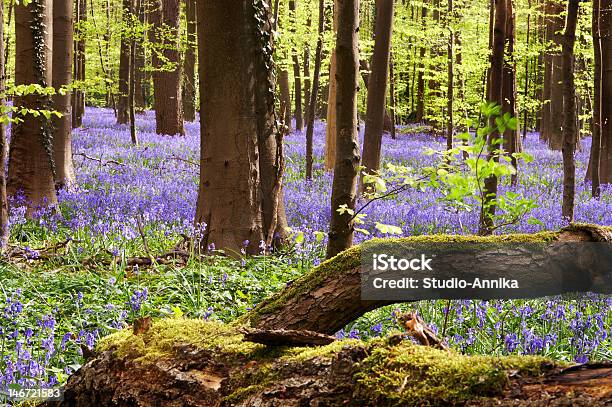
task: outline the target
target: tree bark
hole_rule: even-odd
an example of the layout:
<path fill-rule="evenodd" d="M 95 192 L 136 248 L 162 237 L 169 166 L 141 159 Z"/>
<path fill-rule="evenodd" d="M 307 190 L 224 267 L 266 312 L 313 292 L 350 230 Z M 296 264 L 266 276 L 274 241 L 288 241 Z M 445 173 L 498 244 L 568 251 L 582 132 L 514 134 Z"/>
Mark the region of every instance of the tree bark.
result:
<path fill-rule="evenodd" d="M 306 179 L 312 179 L 313 161 L 313 144 L 314 124 L 316 112 L 317 102 L 320 84 L 320 76 L 322 60 L 323 42 L 323 36 L 325 29 L 325 0 L 319 0 L 318 35 L 317 44 L 315 54 L 315 62 L 312 91 L 310 96 L 309 109 L 307 116 L 306 149 Z"/>
<path fill-rule="evenodd" d="M 292 52 L 292 57 L 294 76 L 294 91 L 295 109 L 296 131 L 302 131 L 304 126 L 303 121 L 302 98 L 302 82 L 300 65 L 297 48 L 292 47 L 291 54 Z M 297 23 L 296 16 L 296 4 L 295 0 L 289 0 L 289 8 L 290 14 L 293 20 L 292 31 L 295 32 L 295 24 Z"/>
<path fill-rule="evenodd" d="M 454 117 L 453 113 L 454 109 L 454 65 L 453 67 L 454 59 L 454 54 L 455 36 L 453 24 L 454 16 L 454 9 L 453 0 L 448 0 L 447 5 L 447 28 L 449 31 L 449 35 L 447 47 L 447 96 L 446 94 L 447 102 L 447 125 L 446 134 L 447 150 L 451 150 L 453 148 L 454 128 Z"/>
<path fill-rule="evenodd" d="M 288 133 L 292 131 L 292 107 L 290 88 L 289 77 L 289 73 L 287 69 L 281 69 L 279 77 L 280 99 L 280 114 L 282 122 L 285 127 L 284 131 Z"/>
<path fill-rule="evenodd" d="M 415 121 L 423 124 L 425 117 L 425 80 L 424 76 L 426 67 L 425 65 L 426 53 L 426 47 L 421 45 L 419 59 L 420 60 L 417 77 L 417 92 L 416 115 Z M 425 1 L 421 8 L 421 17 L 423 29 L 424 31 L 427 27 L 427 17 L 428 11 Z"/>
<path fill-rule="evenodd" d="M 196 30 L 197 26 L 196 17 L 196 0 L 186 0 L 187 35 L 187 41 L 184 59 L 183 104 L 184 116 L 185 120 L 191 122 L 195 120 L 196 112 L 195 105 L 196 101 L 195 80 L 196 49 L 197 43 L 197 35 Z"/>
<path fill-rule="evenodd" d="M 304 45 L 303 59 L 304 89 L 303 113 L 304 121 L 304 125 L 307 125 L 308 119 L 309 105 L 311 96 L 312 82 L 311 76 L 310 65 L 311 54 L 310 44 L 306 43 Z M 308 19 L 306 24 L 309 30 L 311 29 L 312 23 L 311 15 L 309 13 Z"/>
<path fill-rule="evenodd" d="M 510 235 L 500 236 L 499 243 L 493 243 L 489 238 L 464 236 L 450 237 L 448 245 L 455 243 L 461 247 L 473 245 L 478 248 L 478 262 L 473 265 L 473 259 L 458 258 L 461 251 L 442 249 L 435 257 L 436 273 L 447 272 L 451 275 L 457 276 L 457 270 L 462 270 L 466 275 L 482 277 L 488 275 L 489 270 L 516 276 L 519 271 L 530 278 L 530 286 L 524 285 L 512 292 L 502 290 L 492 298 L 531 297 L 536 293 L 562 294 L 554 290 L 576 291 L 586 287 L 596 292 L 608 289 L 612 271 L 607 267 L 605 255 L 610 255 L 610 249 L 604 255 L 595 244 L 589 245 L 584 242 L 612 242 L 612 228 L 587 225 L 573 225 L 550 236 L 532 236 L 532 242 L 525 243 L 525 235 Z M 289 286 L 258 304 L 254 309 L 239 320 L 255 328 L 266 329 L 308 330 L 332 335 L 369 311 L 398 301 L 393 299 L 362 301 L 362 273 L 365 263 L 361 260 L 365 253 L 372 253 L 372 241 L 351 248 L 330 259 L 295 281 Z M 429 244 L 426 237 L 407 237 L 393 243 L 394 247 L 416 245 L 414 251 Z M 567 273 L 564 287 L 550 283 L 550 276 L 557 276 L 556 272 Z M 518 255 L 513 254 L 520 245 L 537 248 L 532 251 L 525 249 Z M 597 251 L 592 253 L 589 247 Z"/>
<path fill-rule="evenodd" d="M 22 191 L 26 200 L 27 210 L 26 215 L 30 216 L 40 207 L 57 204 L 54 180 L 54 167 L 51 122 L 42 115 L 38 116 L 15 114 L 15 118 L 21 121 L 13 125 L 10 143 L 7 192 L 11 197 Z M 50 0 L 36 0 L 25 6 L 21 3 L 15 6 L 16 53 L 15 85 L 37 84 L 45 87 L 51 85 L 52 39 L 52 12 Z M 51 101 L 49 96 L 35 94 L 15 97 L 15 106 L 38 110 L 51 108 Z"/>
<path fill-rule="evenodd" d="M 503 80 L 505 47 L 507 22 L 507 2 L 512 0 L 495 0 L 495 13 L 492 46 L 491 62 L 489 71 L 487 88 L 489 92 L 488 100 L 500 106 L 504 105 L 503 96 Z M 480 215 L 479 230 L 479 234 L 484 235 L 492 234 L 494 223 L 494 218 L 496 209 L 493 200 L 497 197 L 498 181 L 497 176 L 493 175 L 485 179 L 483 192 L 484 200 Z M 489 136 L 487 141 L 488 147 L 488 155 L 489 159 L 495 156 L 495 151 L 500 147 L 492 142 L 500 137 L 499 131 L 495 130 Z M 495 118 L 490 118 L 490 126 L 496 130 Z"/>
<path fill-rule="evenodd" d="M 514 52 L 515 44 L 515 15 L 512 0 L 507 0 L 507 6 L 506 46 L 506 57 L 504 62 L 503 75 L 503 98 L 502 113 L 508 113 L 518 121 L 518 115 L 516 103 L 517 95 L 516 65 Z M 521 145 L 521 141 L 518 128 L 516 129 L 507 129 L 504 134 L 504 150 L 508 155 L 514 168 L 518 173 L 518 161 L 513 154 L 522 151 Z M 511 184 L 515 186 L 518 181 L 517 172 L 511 176 Z"/>
<path fill-rule="evenodd" d="M 595 198 L 599 198 L 601 193 L 600 182 L 601 137 L 601 129 L 602 123 L 601 119 L 602 103 L 601 97 L 602 89 L 602 46 L 600 26 L 601 14 L 601 0 L 593 0 L 592 33 L 594 52 L 594 82 L 593 105 L 592 130 L 592 140 L 589 163 L 586 176 L 586 179 L 592 181 L 591 195 Z"/>
<path fill-rule="evenodd" d="M 130 133 L 132 144 L 138 147 L 139 143 L 137 133 L 135 116 L 136 86 L 136 63 L 137 53 L 136 38 L 133 36 L 130 40 L 130 50 L 129 73 L 128 103 L 129 117 Z M 136 9 L 130 10 L 132 14 L 136 15 L 137 11 L 141 8 L 143 0 L 137 0 L 132 4 Z"/>
<path fill-rule="evenodd" d="M 600 24 L 602 48 L 601 63 L 602 74 L 601 85 L 601 112 L 600 153 L 599 176 L 601 184 L 612 184 L 612 68 L 612 1 L 608 0 L 601 0 L 601 17 Z"/>
<path fill-rule="evenodd" d="M 373 174 L 379 171 L 380 165 L 380 157 L 385 113 L 389 64 L 390 60 L 391 40 L 393 26 L 394 0 L 377 0 L 376 8 L 375 45 L 372 60 L 372 66 L 367 86 L 368 91 L 363 153 L 364 173 Z"/>
<path fill-rule="evenodd" d="M 336 48 L 332 52 L 329 69 L 328 97 L 326 121 L 326 131 L 325 154 L 324 165 L 325 169 L 329 171 L 335 168 L 337 130 L 337 111 L 336 113 L 337 85 L 338 78 L 337 69 L 337 61 Z M 338 28 L 338 10 L 340 6 L 339 0 L 334 0 L 333 28 L 335 37 L 337 36 Z"/>
<path fill-rule="evenodd" d="M 6 135 L 6 131 L 4 123 L 0 123 L 0 252 L 4 252 L 7 247 L 10 231 L 9 232 L 8 210 L 7 187 L 7 176 L 6 167 L 8 151 L 8 144 Z M 5 106 L 6 101 L 4 97 L 5 91 L 5 58 L 4 41 L 0 41 L 0 74 L 0 106 Z M 4 2 L 0 2 L 0 21 L 4 21 Z M 0 24 L 0 40 L 4 38 L 4 24 Z"/>
<path fill-rule="evenodd" d="M 596 363 L 565 368 L 551 360 L 532 361 L 515 357 L 472 356 L 416 345 L 402 335 L 397 334 L 380 340 L 364 342 L 348 340 L 323 347 L 289 347 L 263 346 L 249 341 L 234 327 L 207 321 L 169 319 L 155 322 L 147 331 L 139 334 L 121 332 L 125 339 L 107 338 L 104 349 L 98 352 L 67 381 L 63 402 L 42 402 L 43 407 L 120 407 L 189 406 L 194 407 L 227 406 L 324 406 L 459 405 L 508 406 L 549 405 L 577 405 L 604 406 L 609 398 L 611 366 L 607 363 Z M 444 375 L 450 367 L 453 380 Z M 201 338 L 209 338 L 214 345 L 203 342 Z M 163 352 L 152 353 L 163 346 Z M 424 394 L 424 389 L 435 389 Z"/>
<path fill-rule="evenodd" d="M 337 3 L 338 27 L 335 52 L 336 56 L 337 87 L 336 92 L 336 126 L 337 130 L 336 153 L 331 201 L 332 215 L 326 257 L 330 258 L 351 246 L 354 233 L 354 226 L 349 213 L 339 213 L 338 209 L 345 205 L 349 209 L 355 209 L 357 176 L 360 163 L 358 140 L 357 99 L 359 67 L 358 36 L 359 18 L 359 0 L 339 0 Z"/>
<path fill-rule="evenodd" d="M 551 0 L 547 2 L 546 13 L 547 17 L 546 32 L 546 41 L 552 43 L 545 56 L 546 61 L 544 81 L 544 92 L 541 137 L 548 142 L 550 148 L 556 150 L 561 150 L 563 137 L 562 132 L 562 124 L 559 118 L 563 116 L 563 93 L 561 84 L 562 78 L 562 57 L 560 51 L 563 41 L 563 34 L 562 34 L 564 23 L 562 13 L 565 11 L 563 6 L 559 1 Z"/>
<path fill-rule="evenodd" d="M 203 242 L 204 246 L 212 244 L 230 254 L 238 254 L 243 247 L 250 253 L 258 253 L 260 242 L 272 244 L 285 238 L 287 225 L 283 202 L 282 181 L 283 163 L 282 138 L 276 127 L 274 112 L 274 91 L 271 22 L 269 7 L 265 3 L 254 6 L 252 1 L 241 0 L 239 5 L 213 1 L 197 2 L 199 56 L 201 131 L 201 168 L 199 192 L 195 223 L 206 226 Z M 228 47 L 229 42 L 236 45 Z"/>
<path fill-rule="evenodd" d="M 131 15 L 133 8 L 134 0 L 123 0 L 122 5 L 122 22 L 123 26 L 121 38 L 119 62 L 119 83 L 118 87 L 119 93 L 117 107 L 117 124 L 129 124 L 129 102 L 128 102 L 130 66 L 130 46 L 131 42 L 129 36 L 131 35 L 128 30 L 131 25 Z"/>
<path fill-rule="evenodd" d="M 156 134 L 172 135 L 184 135 L 184 120 L 181 87 L 181 65 L 179 57 L 180 0 L 153 0 L 153 8 L 150 15 L 153 28 L 151 32 L 153 47 L 152 65 L 154 70 L 153 77 L 155 102 Z"/>
<path fill-rule="evenodd" d="M 568 0 L 568 5 L 563 45 L 562 54 L 563 63 L 562 66 L 563 88 L 564 111 L 563 134 L 563 147 L 562 151 L 563 159 L 563 192 L 562 215 L 567 221 L 572 222 L 574 218 L 575 184 L 575 164 L 574 155 L 577 137 L 576 118 L 576 110 L 574 74 L 574 59 L 573 55 L 575 42 L 577 20 L 578 16 L 579 0 Z"/>
<path fill-rule="evenodd" d="M 72 157 L 72 129 L 71 94 L 68 89 L 63 94 L 58 91 L 62 88 L 66 88 L 72 83 L 73 43 L 73 0 L 55 0 L 53 8 L 53 45 L 52 68 L 52 85 L 57 93 L 53 97 L 53 103 L 54 109 L 63 115 L 59 118 L 54 118 L 53 125 L 53 157 L 55 162 L 56 176 L 56 187 L 61 188 L 74 182 L 75 178 Z"/>
<path fill-rule="evenodd" d="M 80 23 L 87 21 L 87 5 L 86 0 L 76 0 L 77 9 L 75 14 L 80 28 L 74 33 L 77 37 L 74 46 L 73 80 L 82 83 L 86 80 L 86 40 L 84 30 L 81 30 Z M 77 128 L 81 127 L 85 110 L 85 91 L 82 87 L 73 91 L 71 103 L 72 107 L 72 127 Z"/>

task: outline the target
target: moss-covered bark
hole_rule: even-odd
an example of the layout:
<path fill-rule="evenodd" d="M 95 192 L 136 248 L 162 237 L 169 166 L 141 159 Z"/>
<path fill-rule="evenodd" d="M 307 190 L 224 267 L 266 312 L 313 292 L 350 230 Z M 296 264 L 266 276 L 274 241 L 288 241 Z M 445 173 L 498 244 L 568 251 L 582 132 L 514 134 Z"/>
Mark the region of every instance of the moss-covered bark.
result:
<path fill-rule="evenodd" d="M 67 384 L 64 402 L 47 405 L 76 406 L 205 406 L 338 405 L 443 405 L 473 403 L 485 403 L 492 398 L 501 403 L 520 400 L 522 388 L 552 380 L 563 366 L 541 357 L 510 357 L 468 356 L 416 345 L 398 335 L 365 343 L 357 340 L 342 340 L 322 347 L 300 348 L 268 347 L 244 341 L 241 333 L 232 326 L 198 320 L 168 319 L 155 322 L 150 330 L 136 337 L 129 329 L 107 337 L 99 345 L 97 355 L 72 376 Z M 558 389 L 559 395 L 569 405 L 575 397 L 587 398 L 592 406 L 605 399 L 605 380 L 589 378 L 579 392 L 567 394 Z M 609 367 L 600 372 L 611 372 Z"/>
<path fill-rule="evenodd" d="M 533 234 L 520 234 L 489 236 L 432 235 L 393 239 L 374 239 L 353 247 L 326 261 L 288 286 L 288 287 L 263 301 L 249 313 L 240 318 L 239 323 L 263 329 L 278 329 L 309 330 L 329 334 L 333 334 L 349 323 L 370 310 L 392 303 L 396 301 L 361 301 L 361 270 L 362 252 L 372 245 L 394 245 L 424 244 L 467 243 L 480 244 L 507 243 L 539 243 L 552 245 L 558 242 L 612 242 L 612 227 L 581 224 L 574 224 L 557 232 L 544 232 Z M 498 256 L 501 263 L 508 263 L 510 256 L 494 247 L 489 256 Z M 514 258 L 518 267 L 524 268 L 529 259 Z M 590 270 L 585 270 L 581 278 L 586 277 Z M 534 263 L 533 267 L 537 269 L 543 265 Z M 553 258 L 550 267 L 556 265 Z M 561 291 L 549 294 L 561 294 Z M 556 248 L 549 251 L 554 253 Z M 510 249 L 514 245 L 507 245 Z"/>

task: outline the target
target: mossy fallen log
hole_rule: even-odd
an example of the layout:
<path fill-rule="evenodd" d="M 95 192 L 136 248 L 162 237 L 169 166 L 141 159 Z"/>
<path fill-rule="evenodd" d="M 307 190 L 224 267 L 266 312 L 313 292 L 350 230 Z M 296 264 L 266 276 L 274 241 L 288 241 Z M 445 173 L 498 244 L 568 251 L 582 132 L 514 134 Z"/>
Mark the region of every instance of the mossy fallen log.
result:
<path fill-rule="evenodd" d="M 568 376 L 563 373 L 564 366 L 541 357 L 513 357 L 467 356 L 456 353 L 417 345 L 398 336 L 366 342 L 354 340 L 340 340 L 321 347 L 270 347 L 246 341 L 236 326 L 199 320 L 167 319 L 155 322 L 149 330 L 136 336 L 131 330 L 125 330 L 105 338 L 99 344 L 96 355 L 68 380 L 63 401 L 45 404 L 49 406 L 83 407 L 130 406 L 249 406 L 347 405 L 388 406 L 446 405 L 462 404 L 483 405 L 494 401 L 495 405 L 524 405 L 553 396 L 570 406 L 575 398 L 594 406 L 603 404 L 609 395 L 611 367 L 603 366 L 595 373 L 582 377 L 574 371 Z M 535 391 L 546 386 L 548 393 Z"/>
<path fill-rule="evenodd" d="M 353 247 L 324 262 L 282 290 L 266 299 L 240 319 L 240 323 L 259 329 L 275 329 L 308 330 L 328 334 L 333 334 L 368 311 L 390 304 L 399 302 L 395 300 L 364 301 L 361 297 L 361 271 L 362 253 L 371 245 L 386 243 L 430 245 L 453 243 L 486 244 L 504 244 L 506 251 L 500 246 L 494 246 L 487 254 L 489 262 L 498 263 L 508 269 L 524 269 L 524 274 L 534 274 L 543 268 L 559 267 L 559 261 L 552 256 L 534 259 L 512 252 L 514 244 L 533 244 L 550 245 L 547 252 L 556 254 L 559 243 L 588 242 L 612 242 L 612 227 L 581 224 L 574 224 L 557 232 L 544 232 L 532 234 L 516 234 L 481 237 L 475 236 L 441 235 L 419 236 L 395 239 L 375 239 Z M 568 279 L 576 282 L 603 279 L 608 286 L 611 278 L 610 267 L 606 267 L 606 260 L 592 258 L 585 252 L 585 259 L 576 259 L 577 263 L 570 275 L 564 275 Z M 557 291 L 554 287 L 545 295 L 553 295 L 572 291 L 561 286 Z M 449 254 L 448 263 L 455 262 L 454 258 Z M 593 275 L 594 270 L 599 270 L 600 275 Z M 546 280 L 539 283 L 546 286 Z"/>

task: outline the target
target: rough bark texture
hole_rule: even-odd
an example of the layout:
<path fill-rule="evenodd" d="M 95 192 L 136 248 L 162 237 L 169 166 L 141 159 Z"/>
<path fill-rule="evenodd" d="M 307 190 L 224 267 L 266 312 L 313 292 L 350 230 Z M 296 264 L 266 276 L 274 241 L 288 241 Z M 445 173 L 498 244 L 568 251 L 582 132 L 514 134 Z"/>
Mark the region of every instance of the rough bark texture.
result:
<path fill-rule="evenodd" d="M 184 135 L 184 124 L 181 85 L 181 64 L 179 58 L 179 48 L 180 0 L 152 0 L 153 8 L 151 14 L 151 22 L 154 26 L 151 31 L 153 46 L 152 66 L 154 70 L 153 75 L 154 91 L 155 97 L 156 133 L 168 135 Z"/>
<path fill-rule="evenodd" d="M 289 73 L 287 69 L 281 69 L 279 76 L 280 104 L 280 110 L 279 114 L 283 124 L 286 132 L 290 132 L 292 128 L 291 96 L 290 89 Z"/>
<path fill-rule="evenodd" d="M 600 175 L 600 184 L 612 184 L 612 67 L 612 1 L 608 0 L 601 0 L 601 25 L 602 57 L 601 61 L 602 75 L 601 98 L 601 120 Z"/>
<path fill-rule="evenodd" d="M 380 167 L 380 156 L 385 114 L 388 74 L 391 46 L 391 39 L 393 24 L 394 0 L 378 0 L 376 4 L 376 16 L 375 41 L 371 71 L 368 80 L 367 88 L 368 92 L 363 153 L 363 165 L 366 173 L 372 174 L 377 172 Z"/>
<path fill-rule="evenodd" d="M 55 188 L 51 124 L 43 115 L 36 117 L 29 115 L 24 116 L 16 114 L 15 117 L 22 121 L 13 125 L 10 143 L 7 192 L 11 196 L 23 191 L 30 216 L 38 207 L 57 203 Z M 16 56 L 15 85 L 36 83 L 44 87 L 51 85 L 52 39 L 52 12 L 50 0 L 36 0 L 25 6 L 21 3 L 15 6 Z M 14 105 L 32 109 L 50 109 L 51 102 L 48 96 L 34 94 L 15 98 Z"/>
<path fill-rule="evenodd" d="M 205 245 L 215 243 L 216 248 L 238 253 L 248 240 L 247 251 L 257 253 L 260 240 L 270 242 L 284 237 L 286 225 L 282 194 L 282 141 L 276 128 L 274 113 L 274 92 L 271 26 L 268 8 L 262 5 L 254 6 L 250 0 L 242 0 L 239 6 L 218 2 L 198 2 L 198 27 L 200 63 L 201 159 L 201 177 L 195 223 L 207 225 L 205 232 Z M 228 42 L 237 46 L 228 47 Z"/>
<path fill-rule="evenodd" d="M 183 103 L 184 117 L 186 121 L 194 121 L 196 111 L 195 107 L 196 101 L 195 74 L 197 35 L 196 30 L 197 26 L 196 19 L 196 0 L 186 0 L 187 35 L 187 42 L 184 59 L 183 92 Z"/>
<path fill-rule="evenodd" d="M 576 168 L 574 155 L 577 137 L 576 118 L 576 108 L 574 72 L 574 59 L 573 55 L 576 36 L 576 29 L 579 4 L 579 0 L 568 0 L 568 5 L 562 55 L 563 62 L 562 67 L 564 112 L 563 133 L 563 193 L 562 214 L 565 219 L 571 222 L 574 217 L 575 185 L 575 176 Z"/>
<path fill-rule="evenodd" d="M 52 69 L 52 86 L 57 90 L 70 85 L 72 81 L 73 45 L 73 0 L 55 0 L 53 8 L 53 46 Z M 65 94 L 57 93 L 53 97 L 53 103 L 54 109 L 63 115 L 59 118 L 54 118 L 53 125 L 53 154 L 56 172 L 56 186 L 61 187 L 74 182 L 75 178 L 72 157 L 72 129 L 71 94 L 68 90 Z"/>
<path fill-rule="evenodd" d="M 349 209 L 355 209 L 357 177 L 360 164 L 358 137 L 357 100 L 359 65 L 358 39 L 359 15 L 359 0 L 339 0 L 337 4 L 338 24 L 338 29 L 335 52 L 336 56 L 336 125 L 337 129 L 336 142 L 336 154 L 331 199 L 332 215 L 326 257 L 330 258 L 351 246 L 354 233 L 354 226 L 350 214 L 346 212 L 342 214 L 337 211 L 343 204 Z"/>
<path fill-rule="evenodd" d="M 129 102 L 128 102 L 130 66 L 130 40 L 128 32 L 128 27 L 129 27 L 134 3 L 133 0 L 123 0 L 122 7 L 123 22 L 122 20 L 123 28 L 120 48 L 119 65 L 119 75 L 118 90 L 119 92 L 117 106 L 117 124 L 125 124 L 129 123 Z"/>
<path fill-rule="evenodd" d="M 392 300 L 378 301 L 363 301 L 361 285 L 362 252 L 365 246 L 361 244 L 341 253 L 336 257 L 326 261 L 306 275 L 295 281 L 286 289 L 266 299 L 242 318 L 242 322 L 259 329 L 276 329 L 309 330 L 322 333 L 333 334 L 365 313 L 373 309 L 396 302 Z M 487 237 L 431 236 L 397 239 L 398 244 L 425 244 L 457 242 L 462 243 L 486 243 L 507 242 L 507 246 L 497 245 L 487 252 L 483 249 L 482 262 L 484 266 L 486 258 L 492 264 L 499 263 L 501 267 L 506 267 L 510 274 L 515 270 L 528 270 L 538 276 L 538 270 L 546 270 L 547 265 L 554 268 L 559 266 L 554 254 L 558 247 L 555 242 L 612 242 L 612 228 L 601 228 L 582 225 L 575 225 L 559 232 L 536 235 L 514 235 Z M 551 242 L 550 256 L 539 259 L 510 255 L 518 244 L 539 243 L 545 244 Z M 607 275 L 594 276 L 591 280 L 586 277 L 591 274 L 589 263 L 580 263 L 581 259 L 576 258 L 578 275 L 573 276 L 582 281 L 605 281 L 611 277 L 609 269 Z M 436 270 L 445 270 L 444 265 L 448 265 L 448 270 L 453 270 L 453 256 L 449 253 L 445 259 L 441 253 L 436 259 Z M 601 270 L 604 259 L 595 259 L 590 260 L 601 265 L 593 270 Z M 534 287 L 538 282 L 535 278 L 533 282 Z M 503 247 L 507 247 L 508 252 L 504 252 Z"/>

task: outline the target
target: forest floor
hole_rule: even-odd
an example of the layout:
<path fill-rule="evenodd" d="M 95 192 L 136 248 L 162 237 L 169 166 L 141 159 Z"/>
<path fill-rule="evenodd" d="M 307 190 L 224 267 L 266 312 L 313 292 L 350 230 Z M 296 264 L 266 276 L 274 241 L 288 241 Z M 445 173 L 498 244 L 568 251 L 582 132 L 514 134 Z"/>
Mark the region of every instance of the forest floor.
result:
<path fill-rule="evenodd" d="M 315 175 L 313 181 L 304 181 L 305 135 L 297 131 L 286 137 L 287 170 L 285 196 L 289 224 L 294 230 L 296 242 L 291 250 L 271 256 L 252 256 L 237 261 L 216 256 L 201 260 L 193 258 L 141 268 L 128 261 L 129 257 L 165 254 L 182 241 L 182 235 L 192 236 L 198 232 L 192 226 L 197 195 L 199 151 L 199 124 L 186 122 L 187 137 L 177 138 L 154 135 L 155 120 L 151 111 L 138 116 L 139 148 L 131 146 L 128 127 L 117 126 L 111 110 L 88 108 L 83 127 L 74 131 L 74 154 L 78 187 L 60 193 L 60 215 L 42 210 L 35 220 L 26 221 L 17 199 L 11 217 L 13 243 L 21 248 L 21 255 L 8 264 L 0 264 L 0 299 L 5 304 L 0 323 L 3 344 L 0 356 L 0 385 L 62 382 L 83 363 L 83 354 L 105 335 L 126 326 L 139 316 L 184 316 L 225 321 L 231 321 L 321 261 L 329 217 L 331 175 L 322 169 L 324 123 L 315 124 Z M 428 301 L 385 308 L 369 313 L 341 331 L 336 336 L 367 339 L 380 336 L 396 327 L 392 316 L 397 308 L 415 310 L 454 348 L 464 353 L 497 355 L 516 354 L 544 355 L 554 359 L 580 362 L 612 359 L 612 297 L 589 295 L 578 297 L 559 297 L 525 301 Z M 470 234 L 477 229 L 477 217 L 475 213 L 449 210 L 439 203 L 439 194 L 434 191 L 410 191 L 373 203 L 364 211 L 369 217 L 364 227 L 371 235 L 357 234 L 358 241 L 381 235 L 374 227 L 374 221 L 401 227 L 404 235 L 443 233 Z M 548 150 L 535 133 L 528 136 L 524 144 L 534 160 L 520 169 L 518 191 L 537 200 L 539 206 L 529 214 L 538 222 L 524 220 L 499 232 L 555 230 L 563 226 L 561 219 L 561 153 Z M 396 141 L 385 135 L 383 142 L 383 161 L 419 168 L 431 164 L 433 157 L 423 155 L 423 148 L 444 149 L 443 140 L 402 127 Z M 604 188 L 601 200 L 590 199 L 590 186 L 582 181 L 586 170 L 590 139 L 586 138 L 576 155 L 578 176 L 576 221 L 612 225 L 612 188 Z"/>

